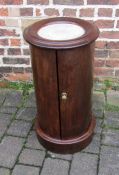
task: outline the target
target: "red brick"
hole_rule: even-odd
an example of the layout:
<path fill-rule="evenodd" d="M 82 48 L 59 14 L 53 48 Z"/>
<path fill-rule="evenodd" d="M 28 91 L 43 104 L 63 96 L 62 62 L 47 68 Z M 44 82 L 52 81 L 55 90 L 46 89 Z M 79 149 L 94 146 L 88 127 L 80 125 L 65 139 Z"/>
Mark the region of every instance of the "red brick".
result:
<path fill-rule="evenodd" d="M 114 58 L 119 58 L 119 50 L 110 50 L 109 53 L 109 57 Z"/>
<path fill-rule="evenodd" d="M 106 38 L 111 39 L 115 39 L 119 38 L 119 31 L 104 31 L 100 33 L 100 38 Z"/>
<path fill-rule="evenodd" d="M 98 50 L 95 50 L 95 57 L 99 58 L 103 58 L 108 57 L 108 50 L 102 50 L 104 49 L 100 50 L 102 49 Z"/>
<path fill-rule="evenodd" d="M 0 72 L 3 73 L 8 73 L 12 72 L 12 67 L 0 67 Z"/>
<path fill-rule="evenodd" d="M 119 76 L 119 70 L 115 70 L 115 76 L 118 76 Z M 119 77 L 117 77 L 117 78 L 118 78 Z"/>
<path fill-rule="evenodd" d="M 8 57 L 3 57 L 3 63 L 6 64 L 24 64 L 29 65 L 30 61 L 29 62 L 29 58 L 18 58 L 20 57 L 16 58 Z"/>
<path fill-rule="evenodd" d="M 112 15 L 112 9 L 110 8 L 99 8 L 98 11 L 98 16 L 107 17 L 111 17 Z"/>
<path fill-rule="evenodd" d="M 20 15 L 23 16 L 33 16 L 33 8 L 20 8 Z"/>
<path fill-rule="evenodd" d="M 87 4 L 101 5 L 104 5 L 102 4 L 107 5 L 118 5 L 119 4 L 119 0 L 87 0 Z"/>
<path fill-rule="evenodd" d="M 0 8 L 0 16 L 8 16 L 8 9 L 6 8 Z"/>
<path fill-rule="evenodd" d="M 49 16 L 59 16 L 59 12 L 58 9 L 52 8 L 46 8 L 48 9 L 44 9 L 44 13 Z"/>
<path fill-rule="evenodd" d="M 19 35 L 15 33 L 17 32 L 13 29 L 14 30 L 10 29 L 11 30 L 4 29 L 0 29 L 0 36 L 19 36 Z"/>
<path fill-rule="evenodd" d="M 117 9 L 116 12 L 115 16 L 118 17 L 119 17 L 119 9 Z"/>
<path fill-rule="evenodd" d="M 54 4 L 67 5 L 83 5 L 84 3 L 84 1 L 82 0 L 53 0 Z"/>
<path fill-rule="evenodd" d="M 94 22 L 96 23 L 95 24 L 100 28 L 113 28 L 114 26 L 114 20 L 98 20 Z"/>
<path fill-rule="evenodd" d="M 103 59 L 94 59 L 94 67 L 101 67 L 105 65 L 105 60 Z"/>
<path fill-rule="evenodd" d="M 10 39 L 10 45 L 13 46 L 20 46 L 21 42 L 20 39 Z"/>
<path fill-rule="evenodd" d="M 119 59 L 108 59 L 110 60 L 106 60 L 106 66 L 109 67 L 119 67 Z"/>
<path fill-rule="evenodd" d="M 94 9 L 92 8 L 89 8 L 85 9 L 80 9 L 80 16 L 83 17 L 93 17 L 94 15 Z"/>
<path fill-rule="evenodd" d="M 37 16 L 41 16 L 41 10 L 40 9 L 36 9 L 36 13 L 35 11 L 36 15 Z"/>
<path fill-rule="evenodd" d="M 106 47 L 107 45 L 107 49 L 119 49 L 119 42 L 114 41 L 116 42 L 113 41 L 110 41 L 109 43 L 108 41 Z"/>
<path fill-rule="evenodd" d="M 23 0 L 0 0 L 0 4 L 3 5 L 19 5 L 23 3 Z"/>
<path fill-rule="evenodd" d="M 27 0 L 27 4 L 33 4 L 38 5 L 36 4 L 44 5 L 48 5 L 49 4 L 49 0 Z"/>
<path fill-rule="evenodd" d="M 4 55 L 4 49 L 0 48 L 0 55 Z"/>
<path fill-rule="evenodd" d="M 26 73 L 32 73 L 32 68 L 30 67 L 26 67 L 25 70 Z"/>
<path fill-rule="evenodd" d="M 119 28 L 119 21 L 117 21 L 117 26 L 115 27 Z"/>
<path fill-rule="evenodd" d="M 75 17 L 76 15 L 76 9 L 65 8 L 64 10 L 63 8 L 63 16 Z"/>
<path fill-rule="evenodd" d="M 110 77 L 114 76 L 114 69 L 113 68 L 101 67 L 95 67 L 94 70 L 94 74 L 97 76 L 104 76 L 109 77 L 112 76 Z"/>
<path fill-rule="evenodd" d="M 106 41 L 96 41 L 95 43 L 95 47 L 99 49 L 105 49 L 106 47 Z"/>
<path fill-rule="evenodd" d="M 4 46 L 8 46 L 8 39 L 0 39 L 0 45 Z"/>
<path fill-rule="evenodd" d="M 12 81 L 31 81 L 32 80 L 32 76 L 31 73 L 23 73 L 25 74 L 21 73 L 15 73 L 17 74 L 13 73 L 6 74 L 6 77 L 4 77 L 5 80 Z"/>
<path fill-rule="evenodd" d="M 23 49 L 23 54 L 26 55 L 30 55 L 30 49 Z"/>
<path fill-rule="evenodd" d="M 9 48 L 8 51 L 8 55 L 21 55 L 21 49 L 19 48 Z"/>
<path fill-rule="evenodd" d="M 5 20 L 1 20 L 0 18 L 0 26 L 5 26 Z"/>
<path fill-rule="evenodd" d="M 24 73 L 24 68 L 22 67 L 13 67 L 13 72 L 16 73 Z"/>

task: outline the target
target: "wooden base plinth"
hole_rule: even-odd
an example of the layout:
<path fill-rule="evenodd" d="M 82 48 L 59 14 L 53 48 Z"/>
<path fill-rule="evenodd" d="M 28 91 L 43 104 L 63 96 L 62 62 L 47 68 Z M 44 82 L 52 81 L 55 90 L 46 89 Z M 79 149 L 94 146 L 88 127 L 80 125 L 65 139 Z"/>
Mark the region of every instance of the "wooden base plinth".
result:
<path fill-rule="evenodd" d="M 74 153 L 79 151 L 85 148 L 90 143 L 92 139 L 93 133 L 95 126 L 95 119 L 96 118 L 92 117 L 92 120 L 88 129 L 83 135 L 79 137 L 66 140 L 62 140 L 53 138 L 45 134 L 41 129 L 38 124 L 38 119 L 36 119 L 36 124 L 35 122 L 37 136 L 40 142 L 44 147 L 50 151 L 57 153 L 65 154 Z"/>

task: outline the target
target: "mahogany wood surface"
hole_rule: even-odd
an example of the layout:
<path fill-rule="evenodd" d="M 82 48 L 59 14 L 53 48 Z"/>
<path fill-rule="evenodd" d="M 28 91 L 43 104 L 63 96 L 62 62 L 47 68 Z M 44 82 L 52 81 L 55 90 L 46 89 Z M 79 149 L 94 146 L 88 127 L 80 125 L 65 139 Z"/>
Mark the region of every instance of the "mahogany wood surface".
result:
<path fill-rule="evenodd" d="M 91 111 L 91 95 L 93 75 L 92 71 L 93 59 L 92 55 L 91 48 L 94 45 L 86 45 L 86 46 L 78 48 L 58 51 L 57 55 L 58 63 L 59 88 L 60 100 L 60 107 L 61 127 L 61 131 L 62 139 L 66 139 L 76 137 L 82 135 L 86 131 L 89 126 L 91 119 L 92 112 Z M 66 92 L 67 94 L 67 99 L 65 100 L 64 101 L 61 97 L 62 92 Z"/>
<path fill-rule="evenodd" d="M 97 27 L 90 23 L 83 20 L 78 19 L 74 18 L 61 17 L 59 18 L 53 18 L 40 21 L 25 29 L 24 33 L 24 37 L 26 41 L 30 43 L 32 62 L 33 73 L 35 88 L 37 107 L 36 130 L 38 138 L 43 145 L 48 149 L 55 152 L 62 153 L 72 153 L 80 150 L 84 148 L 89 144 L 92 139 L 94 129 L 95 125 L 95 119 L 92 115 L 91 106 L 91 94 L 93 83 L 93 65 L 94 41 L 98 36 L 99 33 Z M 62 41 L 53 41 L 44 39 L 38 36 L 37 32 L 41 26 L 42 27 L 51 23 L 59 22 L 62 21 L 65 23 L 69 22 L 74 23 L 83 27 L 86 31 L 86 33 L 80 37 L 72 40 Z M 66 93 L 68 97 L 63 99 L 62 93 Z"/>
<path fill-rule="evenodd" d="M 41 49 L 37 47 L 33 46 L 31 46 L 32 60 L 32 64 L 33 72 L 35 87 L 36 96 L 37 104 L 37 108 L 38 114 L 40 114 L 39 120 L 39 124 L 42 130 L 44 130 L 44 132 L 50 136 L 57 138 L 60 138 L 60 134 L 59 117 L 58 97 L 57 77 L 56 64 L 56 55 L 54 50 Z"/>
<path fill-rule="evenodd" d="M 28 27 L 24 30 L 24 37 L 27 42 L 31 44 L 35 45 L 39 47 L 46 48 L 59 49 L 63 49 L 79 47 L 85 45 L 86 45 L 94 41 L 98 36 L 99 35 L 99 31 L 97 27 L 91 23 L 87 21 L 81 19 L 68 17 L 57 17 L 55 18 L 50 18 L 39 21 Z M 45 39 L 39 36 L 38 34 L 38 30 L 44 26 L 52 24 L 53 23 L 70 23 L 78 25 L 84 28 L 85 30 L 85 34 L 80 37 L 78 37 L 74 39 L 63 41 L 51 40 Z"/>

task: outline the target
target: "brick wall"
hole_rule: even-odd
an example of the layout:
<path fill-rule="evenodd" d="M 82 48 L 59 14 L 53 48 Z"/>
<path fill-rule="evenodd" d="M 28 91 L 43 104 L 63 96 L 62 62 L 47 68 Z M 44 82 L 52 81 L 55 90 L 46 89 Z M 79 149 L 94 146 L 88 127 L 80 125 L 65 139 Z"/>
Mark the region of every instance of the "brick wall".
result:
<path fill-rule="evenodd" d="M 40 19 L 48 17 L 59 16 L 67 16 L 76 17 L 88 20 L 95 23 L 100 29 L 100 36 L 96 42 L 95 57 L 95 62 L 94 73 L 95 77 L 118 77 L 119 73 L 119 0 L 0 0 L 0 61 L 0 79 L 15 80 L 29 80 L 32 78 L 30 58 L 29 49 L 28 45 L 23 39 L 22 32 L 25 27 L 30 24 Z"/>

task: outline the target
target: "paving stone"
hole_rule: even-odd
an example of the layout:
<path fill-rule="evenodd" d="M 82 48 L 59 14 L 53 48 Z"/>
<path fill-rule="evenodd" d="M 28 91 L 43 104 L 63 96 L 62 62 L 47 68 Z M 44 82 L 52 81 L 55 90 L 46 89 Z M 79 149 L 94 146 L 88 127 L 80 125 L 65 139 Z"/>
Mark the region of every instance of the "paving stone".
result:
<path fill-rule="evenodd" d="M 0 118 L 7 118 L 5 119 L 11 120 L 13 117 L 13 115 L 11 114 L 0 113 Z"/>
<path fill-rule="evenodd" d="M 98 118 L 96 120 L 96 124 L 94 132 L 100 134 L 102 130 L 102 120 Z"/>
<path fill-rule="evenodd" d="M 100 135 L 99 134 L 95 134 L 92 141 L 86 148 L 82 150 L 82 152 L 95 153 L 99 154 L 97 153 L 99 153 L 100 143 Z"/>
<path fill-rule="evenodd" d="M 0 107 L 2 105 L 6 97 L 9 92 L 9 89 L 0 89 Z"/>
<path fill-rule="evenodd" d="M 105 100 L 104 93 L 102 92 L 94 91 L 93 94 L 92 99 L 93 107 L 92 108 L 96 110 L 103 110 L 104 108 Z"/>
<path fill-rule="evenodd" d="M 105 114 L 104 125 L 110 128 L 114 128 L 119 129 L 119 112 L 105 112 Z"/>
<path fill-rule="evenodd" d="M 36 108 L 23 108 L 25 109 L 21 109 L 19 110 L 16 118 L 19 119 L 27 120 L 28 121 L 32 121 L 36 116 Z"/>
<path fill-rule="evenodd" d="M 2 137 L 6 130 L 11 121 L 10 119 L 11 119 L 8 115 L 8 117 L 3 114 L 4 115 L 0 115 L 3 117 L 0 117 L 0 137 Z"/>
<path fill-rule="evenodd" d="M 119 106 L 119 91 L 117 91 L 109 90 L 107 93 L 107 100 L 108 104 L 112 105 Z"/>
<path fill-rule="evenodd" d="M 119 148 L 106 146 L 102 146 L 101 151 L 100 158 L 99 171 L 99 175 L 119 175 Z"/>
<path fill-rule="evenodd" d="M 22 165 L 16 165 L 14 169 L 13 170 L 12 175 L 39 175 L 39 168 L 35 167 L 28 166 Z"/>
<path fill-rule="evenodd" d="M 10 114 L 14 114 L 17 110 L 17 108 L 16 107 L 12 107 L 6 106 L 7 107 L 3 106 L 0 108 L 0 113 Z"/>
<path fill-rule="evenodd" d="M 32 92 L 31 92 L 25 104 L 25 107 L 36 107 L 36 100 L 34 91 Z"/>
<path fill-rule="evenodd" d="M 63 154 L 58 154 L 48 151 L 47 155 L 52 158 L 57 158 L 67 160 L 71 160 L 72 158 L 72 154 L 65 154 L 67 155 Z"/>
<path fill-rule="evenodd" d="M 0 95 L 0 106 L 4 103 L 5 97 L 2 95 Z"/>
<path fill-rule="evenodd" d="M 29 135 L 25 146 L 29 148 L 37 149 L 44 150 L 46 149 L 40 144 L 40 142 L 38 140 L 37 136 L 36 135 L 35 131 L 31 131 Z"/>
<path fill-rule="evenodd" d="M 101 110 L 95 109 L 92 110 L 94 117 L 99 118 L 101 118 L 102 120 L 103 116 L 103 110 L 99 109 Z"/>
<path fill-rule="evenodd" d="M 5 168 L 0 168 L 0 175 L 10 175 L 10 170 Z"/>
<path fill-rule="evenodd" d="M 19 106 L 21 104 L 22 98 L 22 93 L 19 91 L 10 90 L 9 93 L 7 93 L 6 99 L 4 103 L 4 106 Z"/>
<path fill-rule="evenodd" d="M 24 143 L 24 139 L 10 136 L 8 136 L 4 137 L 4 138 L 0 144 L 0 166 L 11 168 L 13 167 L 16 161 L 17 157 L 20 152 L 22 148 Z"/>
<path fill-rule="evenodd" d="M 102 144 L 111 145 L 115 146 L 119 146 L 119 130 L 115 130 L 107 129 L 103 131 L 102 140 Z"/>
<path fill-rule="evenodd" d="M 33 124 L 25 121 L 14 120 L 9 128 L 7 132 L 7 134 L 15 136 L 19 136 L 26 137 L 32 125 Z"/>
<path fill-rule="evenodd" d="M 29 149 L 24 149 L 21 154 L 19 158 L 19 162 L 23 164 L 33 165 L 37 166 L 41 166 L 45 157 L 45 152 L 44 151 Z"/>
<path fill-rule="evenodd" d="M 97 173 L 97 166 L 98 156 L 93 154 L 81 153 L 78 153 L 74 154 L 72 163 L 71 168 L 70 175 L 80 175 L 78 174 L 83 175 L 96 175 Z"/>
<path fill-rule="evenodd" d="M 44 165 L 42 171 L 41 170 L 41 175 L 68 175 L 69 166 L 69 162 L 67 161 L 56 159 L 46 158 L 48 159 L 45 159 Z"/>

